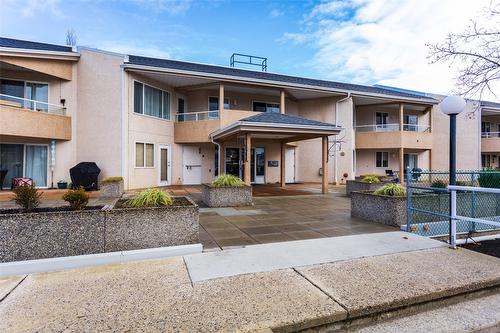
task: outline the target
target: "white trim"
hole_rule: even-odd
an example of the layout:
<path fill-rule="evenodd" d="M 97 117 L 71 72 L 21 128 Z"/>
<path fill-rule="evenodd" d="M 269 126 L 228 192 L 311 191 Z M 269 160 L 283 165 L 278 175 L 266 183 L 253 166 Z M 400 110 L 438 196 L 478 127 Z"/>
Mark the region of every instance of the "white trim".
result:
<path fill-rule="evenodd" d="M 372 93 L 362 92 L 345 89 L 337 89 L 311 85 L 300 84 L 296 84 L 288 82 L 269 80 L 258 79 L 245 77 L 208 73 L 157 67 L 131 64 L 128 63 L 123 66 L 127 69 L 156 72 L 194 76 L 211 79 L 227 79 L 239 82 L 250 82 L 274 85 L 280 87 L 291 87 L 302 88 L 308 90 L 313 90 L 344 94 L 350 93 L 353 96 L 361 96 L 366 97 L 396 100 L 409 101 L 415 102 L 417 104 L 430 104 L 435 105 L 440 102 L 436 100 L 424 100 L 415 98 L 393 95 Z"/>
<path fill-rule="evenodd" d="M 172 149 L 170 144 L 158 144 L 158 178 L 157 182 L 158 186 L 166 186 L 171 185 L 172 175 L 171 171 L 172 157 Z M 163 149 L 167 149 L 167 180 L 166 182 L 162 182 L 161 177 L 161 150 Z"/>
<path fill-rule="evenodd" d="M 79 268 L 110 264 L 124 263 L 132 261 L 156 259 L 202 253 L 202 244 L 198 243 L 194 244 L 134 250 L 83 255 L 20 261 L 0 263 L 0 276 L 6 276 L 21 275 Z"/>
<path fill-rule="evenodd" d="M 137 169 L 154 169 L 156 166 L 156 158 L 155 143 L 151 142 L 141 141 L 135 141 L 134 144 L 134 168 Z M 137 151 L 136 150 L 137 144 L 143 144 L 144 146 L 144 154 L 143 152 L 144 158 L 144 166 L 140 167 L 136 166 L 136 155 Z M 149 144 L 153 145 L 153 166 L 151 167 L 146 166 L 146 145 Z"/>

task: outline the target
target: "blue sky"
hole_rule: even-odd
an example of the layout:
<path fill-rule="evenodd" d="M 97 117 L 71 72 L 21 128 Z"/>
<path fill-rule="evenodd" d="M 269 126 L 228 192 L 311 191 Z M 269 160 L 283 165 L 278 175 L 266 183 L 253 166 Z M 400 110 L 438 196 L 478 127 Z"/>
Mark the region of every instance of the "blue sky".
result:
<path fill-rule="evenodd" d="M 78 36 L 78 44 L 124 53 L 161 57 L 223 65 L 228 65 L 230 55 L 235 52 L 264 56 L 269 58 L 269 71 L 295 75 L 366 84 L 383 84 L 418 90 L 447 93 L 454 89 L 454 69 L 444 65 L 432 65 L 428 64 L 426 43 L 442 40 L 447 33 L 462 30 L 478 11 L 488 4 L 490 0 L 365 0 L 295 1 L 165 0 L 135 0 L 121 1 L 87 0 L 75 1 L 43 0 L 1 0 L 3 5 L 0 14 L 0 36 L 64 44 L 66 31 L 72 27 Z"/>

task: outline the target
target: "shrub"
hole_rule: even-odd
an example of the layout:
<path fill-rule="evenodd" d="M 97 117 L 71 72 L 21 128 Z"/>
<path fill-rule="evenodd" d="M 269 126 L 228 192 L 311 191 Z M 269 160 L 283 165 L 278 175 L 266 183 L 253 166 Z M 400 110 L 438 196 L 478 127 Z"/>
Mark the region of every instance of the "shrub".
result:
<path fill-rule="evenodd" d="M 161 190 L 157 188 L 149 188 L 140 192 L 134 197 L 130 199 L 125 202 L 125 206 L 136 208 L 152 207 L 169 206 L 173 204 L 173 200 L 170 194 Z"/>
<path fill-rule="evenodd" d="M 114 183 L 123 181 L 123 177 L 119 176 L 112 176 L 114 177 L 109 177 L 104 179 L 101 183 L 105 184 L 106 183 Z"/>
<path fill-rule="evenodd" d="M 431 183 L 431 187 L 436 188 L 447 188 L 447 183 L 441 180 L 436 180 Z"/>
<path fill-rule="evenodd" d="M 24 210 L 28 212 L 39 206 L 42 193 L 37 190 L 33 185 L 26 185 L 22 186 L 18 186 L 13 189 L 14 197 L 13 195 L 12 199 L 17 205 L 21 206 Z"/>
<path fill-rule="evenodd" d="M 406 192 L 405 188 L 398 184 L 386 184 L 380 188 L 375 191 L 374 194 L 379 195 L 389 196 L 396 197 L 402 197 L 406 196 Z"/>
<path fill-rule="evenodd" d="M 380 183 L 380 178 L 374 175 L 367 175 L 362 178 L 361 182 L 368 183 Z"/>
<path fill-rule="evenodd" d="M 219 176 L 211 183 L 212 188 L 213 187 L 241 187 L 245 185 L 245 184 L 240 178 L 230 174 L 223 174 Z"/>
<path fill-rule="evenodd" d="M 493 188 L 500 188 L 500 169 L 490 168 L 484 169 L 484 171 L 490 172 L 490 173 L 488 173 L 481 173 L 479 179 L 478 178 L 479 185 L 480 187 Z M 499 173 L 491 173 L 495 171 Z"/>
<path fill-rule="evenodd" d="M 69 203 L 71 209 L 76 210 L 82 210 L 87 206 L 89 198 L 89 194 L 85 193 L 85 189 L 82 187 L 77 188 L 79 189 L 73 190 L 69 190 L 64 194 L 62 198 Z"/>

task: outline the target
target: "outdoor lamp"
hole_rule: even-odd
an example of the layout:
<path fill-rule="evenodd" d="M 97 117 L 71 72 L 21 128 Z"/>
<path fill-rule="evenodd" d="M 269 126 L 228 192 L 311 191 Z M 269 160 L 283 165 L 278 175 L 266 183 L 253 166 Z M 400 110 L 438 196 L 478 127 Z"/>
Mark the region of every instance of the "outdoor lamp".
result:
<path fill-rule="evenodd" d="M 450 116 L 450 140 L 449 163 L 449 185 L 456 185 L 456 116 L 460 113 L 465 109 L 466 103 L 464 99 L 460 96 L 452 96 L 445 97 L 439 105 L 442 112 Z M 451 207 L 451 197 L 450 199 L 450 220 L 449 239 L 451 244 L 452 238 L 452 230 Z"/>

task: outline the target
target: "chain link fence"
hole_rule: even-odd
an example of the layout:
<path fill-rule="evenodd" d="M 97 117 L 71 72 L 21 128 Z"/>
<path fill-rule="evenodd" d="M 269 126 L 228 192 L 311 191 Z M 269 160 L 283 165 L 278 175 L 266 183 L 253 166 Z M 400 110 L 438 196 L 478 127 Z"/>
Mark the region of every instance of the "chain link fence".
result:
<path fill-rule="evenodd" d="M 448 172 L 418 170 L 407 171 L 406 185 L 407 195 L 407 224 L 402 228 L 410 232 L 433 237 L 448 236 L 450 231 L 450 193 L 447 188 L 450 177 Z M 470 191 L 457 191 L 457 215 L 500 222 L 500 195 L 495 193 L 482 193 Z M 456 176 L 456 185 L 473 187 L 500 188 L 500 171 L 490 170 L 482 171 L 457 171 Z M 458 220 L 457 225 L 457 234 L 468 234 L 495 230 L 494 226 L 483 223 Z"/>

